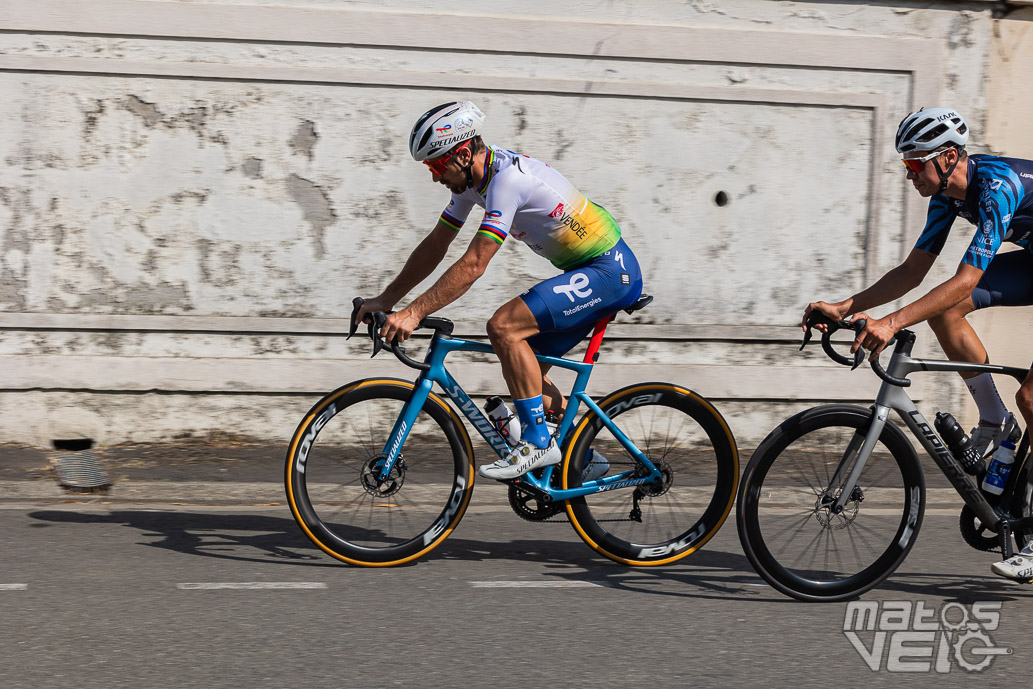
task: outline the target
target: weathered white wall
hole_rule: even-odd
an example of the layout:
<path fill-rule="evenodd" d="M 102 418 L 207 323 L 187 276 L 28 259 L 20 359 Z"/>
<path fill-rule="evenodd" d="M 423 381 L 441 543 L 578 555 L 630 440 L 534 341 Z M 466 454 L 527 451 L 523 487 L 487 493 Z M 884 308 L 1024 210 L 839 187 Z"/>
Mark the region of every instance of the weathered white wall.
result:
<path fill-rule="evenodd" d="M 1033 110 L 1033 90 L 1029 86 L 1030 76 L 1033 72 L 1033 6 L 1014 9 L 993 22 L 988 82 L 989 111 L 991 115 L 986 120 L 985 144 L 994 154 L 1033 159 L 1033 130 L 1030 126 L 1030 114 Z M 1033 352 L 1028 345 L 1033 337 L 1033 308 L 991 309 L 975 313 L 968 318 L 982 338 L 992 362 L 1008 365 L 1026 366 L 1033 362 Z M 1006 403 L 1015 411 L 1014 396 L 1019 382 L 1000 376 L 996 383 Z M 978 418 L 974 405 L 969 404 L 966 419 L 973 424 Z"/>
<path fill-rule="evenodd" d="M 987 1 L 913 5 L 732 0 L 601 3 L 558 0 L 543 18 L 541 4 L 496 0 L 459 15 L 442 14 L 436 2 L 213 2 L 8 0 L 0 9 L 0 350 L 2 440 L 40 443 L 79 432 L 109 443 L 225 431 L 282 440 L 320 392 L 366 374 L 413 375 L 391 358 L 369 362 L 365 343 L 341 339 L 352 296 L 379 292 L 436 218 L 448 197 L 406 153 L 406 135 L 416 116 L 442 100 L 469 97 L 488 114 L 487 140 L 544 159 L 614 214 L 643 263 L 653 306 L 613 327 L 592 392 L 643 379 L 672 379 L 715 399 L 742 444 L 749 447 L 789 412 L 820 400 L 870 400 L 877 386 L 871 372 L 847 372 L 815 353 L 796 353 L 794 324 L 809 299 L 848 297 L 907 253 L 921 227 L 925 206 L 907 187 L 892 147 L 892 133 L 903 114 L 921 105 L 951 103 L 973 121 L 974 151 L 986 150 L 987 84 L 994 24 Z M 521 245 L 507 243 L 480 284 L 442 314 L 460 321 L 460 332 L 479 334 L 495 307 L 553 271 Z M 503 391 L 495 365 L 481 359 L 455 370 L 472 395 Z M 955 380 L 918 381 L 914 396 L 962 403 Z M 951 274 L 968 238 L 956 231 L 933 279 Z M 467 229 L 449 255 L 458 256 L 473 230 Z"/>

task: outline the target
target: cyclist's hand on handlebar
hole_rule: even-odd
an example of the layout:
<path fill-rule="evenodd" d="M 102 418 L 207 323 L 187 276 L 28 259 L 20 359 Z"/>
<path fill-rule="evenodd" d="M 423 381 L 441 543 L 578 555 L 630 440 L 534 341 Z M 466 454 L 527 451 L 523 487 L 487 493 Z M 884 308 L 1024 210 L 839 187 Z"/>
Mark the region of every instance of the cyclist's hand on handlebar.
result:
<path fill-rule="evenodd" d="M 827 325 L 823 323 L 817 323 L 812 326 L 808 326 L 808 320 L 815 311 L 819 312 L 834 321 L 839 321 L 846 317 L 847 313 L 847 308 L 841 303 L 829 303 L 821 301 L 810 303 L 806 308 L 801 323 L 802 330 L 807 331 L 809 327 L 813 327 L 824 333 L 828 331 Z"/>
<path fill-rule="evenodd" d="M 379 297 L 374 298 L 366 299 L 358 306 L 355 321 L 356 325 L 372 322 L 371 315 L 378 311 L 389 312 L 394 305 Z"/>
<path fill-rule="evenodd" d="M 875 360 L 895 335 L 896 331 L 890 323 L 888 318 L 876 319 L 862 313 L 853 315 L 850 321 L 855 321 L 859 319 L 866 319 L 866 326 L 857 335 L 851 347 L 851 353 L 856 352 L 860 347 L 869 352 L 869 360 Z"/>
<path fill-rule="evenodd" d="M 381 329 L 380 334 L 383 340 L 388 343 L 401 343 L 409 339 L 413 331 L 418 327 L 421 320 L 421 316 L 413 311 L 410 306 L 400 311 L 388 315 L 383 327 Z"/>

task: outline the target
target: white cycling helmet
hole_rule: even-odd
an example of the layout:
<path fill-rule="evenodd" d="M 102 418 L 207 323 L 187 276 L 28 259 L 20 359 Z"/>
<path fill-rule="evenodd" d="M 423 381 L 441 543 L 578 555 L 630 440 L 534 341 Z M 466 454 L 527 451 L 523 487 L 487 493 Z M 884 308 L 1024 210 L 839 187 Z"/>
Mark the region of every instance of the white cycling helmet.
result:
<path fill-rule="evenodd" d="M 961 115 L 951 108 L 922 108 L 903 119 L 898 128 L 895 139 L 896 150 L 900 153 L 912 151 L 933 151 L 945 145 L 965 147 L 969 136 L 969 131 L 966 123 Z"/>
<path fill-rule="evenodd" d="M 424 114 L 418 119 L 411 132 L 409 143 L 410 152 L 415 161 L 421 162 L 443 155 L 456 146 L 476 136 L 486 120 L 484 114 L 470 101 L 447 103 L 434 108 Z"/>

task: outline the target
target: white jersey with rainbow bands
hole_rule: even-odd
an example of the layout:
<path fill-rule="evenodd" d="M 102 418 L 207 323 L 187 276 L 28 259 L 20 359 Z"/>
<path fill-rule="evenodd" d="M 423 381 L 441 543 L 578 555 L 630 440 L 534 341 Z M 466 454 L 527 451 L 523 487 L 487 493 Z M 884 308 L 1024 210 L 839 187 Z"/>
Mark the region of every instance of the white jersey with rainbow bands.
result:
<path fill-rule="evenodd" d="M 454 194 L 439 220 L 458 232 L 475 205 L 485 208 L 485 215 L 476 233 L 502 244 L 508 234 L 525 243 L 536 253 L 548 259 L 553 265 L 562 270 L 576 266 L 600 255 L 614 246 L 621 237 L 621 230 L 610 214 L 603 208 L 591 202 L 557 171 L 539 160 L 506 150 L 487 147 L 483 180 L 477 189 L 469 188 L 460 194 Z"/>

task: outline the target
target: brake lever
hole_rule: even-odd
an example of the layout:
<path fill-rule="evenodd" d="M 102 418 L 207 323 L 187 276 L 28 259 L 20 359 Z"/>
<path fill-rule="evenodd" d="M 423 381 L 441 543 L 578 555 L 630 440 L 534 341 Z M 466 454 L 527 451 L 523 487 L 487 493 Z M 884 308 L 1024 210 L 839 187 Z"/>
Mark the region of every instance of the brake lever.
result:
<path fill-rule="evenodd" d="M 369 334 L 373 342 L 373 353 L 370 358 L 373 358 L 386 346 L 379 334 L 381 329 L 386 322 L 386 315 L 382 312 L 376 312 L 373 317 L 369 325 Z"/>
<path fill-rule="evenodd" d="M 812 329 L 809 323 L 803 337 L 803 340 L 801 345 L 799 351 L 803 351 L 812 338 Z"/>
<path fill-rule="evenodd" d="M 353 299 L 353 309 L 351 314 L 349 331 L 345 341 L 349 340 L 356 332 L 358 325 L 356 321 L 356 317 L 364 301 L 360 296 Z"/>
<path fill-rule="evenodd" d="M 854 370 L 860 366 L 864 359 L 864 352 L 861 348 L 857 348 L 859 349 L 854 353 L 854 362 L 851 367 L 851 370 Z"/>

